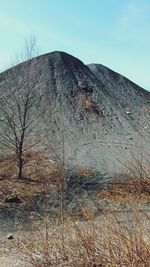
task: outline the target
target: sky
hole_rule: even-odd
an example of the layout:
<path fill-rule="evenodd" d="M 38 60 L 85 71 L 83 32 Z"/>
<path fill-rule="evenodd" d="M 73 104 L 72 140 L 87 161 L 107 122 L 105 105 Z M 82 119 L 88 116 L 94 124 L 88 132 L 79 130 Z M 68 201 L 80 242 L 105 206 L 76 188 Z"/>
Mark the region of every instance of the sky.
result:
<path fill-rule="evenodd" d="M 24 45 L 24 40 L 32 34 L 36 37 L 37 45 L 41 54 L 51 52 L 56 50 L 68 52 L 81 60 L 86 64 L 93 63 L 100 63 L 122 74 L 144 88 L 150 90 L 150 6 L 150 0 L 0 0 L 0 72 L 8 68 L 13 58 L 21 52 Z"/>

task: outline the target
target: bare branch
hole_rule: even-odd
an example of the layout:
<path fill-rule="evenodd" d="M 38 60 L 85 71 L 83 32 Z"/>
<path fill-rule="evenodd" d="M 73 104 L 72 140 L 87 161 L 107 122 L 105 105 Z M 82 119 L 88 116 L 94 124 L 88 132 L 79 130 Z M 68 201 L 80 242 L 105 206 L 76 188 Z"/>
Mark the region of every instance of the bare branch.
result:
<path fill-rule="evenodd" d="M 26 146 L 29 137 L 33 131 L 35 127 L 38 116 L 37 112 L 34 107 L 35 103 L 39 100 L 37 97 L 37 90 L 36 92 L 35 87 L 37 80 L 34 76 L 32 60 L 28 63 L 28 67 L 26 71 L 20 67 L 19 71 L 14 68 L 11 69 L 5 81 L 5 89 L 3 93 L 0 98 L 0 111 L 2 115 L 0 126 L 0 142 L 2 146 L 15 152 L 17 158 L 18 172 L 18 179 L 21 179 L 23 174 L 24 158 L 24 152 L 28 149 L 36 145 L 39 141 L 35 141 L 28 146 Z M 31 35 L 30 39 L 25 41 L 25 49 L 24 54 L 27 59 L 28 56 L 28 59 L 33 57 L 36 50 L 36 42 L 35 38 Z"/>

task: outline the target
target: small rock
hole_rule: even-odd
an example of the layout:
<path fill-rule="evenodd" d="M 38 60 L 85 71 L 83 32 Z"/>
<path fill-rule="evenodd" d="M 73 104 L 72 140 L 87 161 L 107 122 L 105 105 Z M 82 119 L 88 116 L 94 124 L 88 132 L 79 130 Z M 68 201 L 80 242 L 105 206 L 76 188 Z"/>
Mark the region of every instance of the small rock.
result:
<path fill-rule="evenodd" d="M 8 240 L 13 240 L 14 238 L 14 236 L 12 234 L 8 234 L 7 237 Z"/>
<path fill-rule="evenodd" d="M 23 202 L 16 196 L 8 198 L 5 199 L 5 203 L 19 204 L 20 204 Z"/>

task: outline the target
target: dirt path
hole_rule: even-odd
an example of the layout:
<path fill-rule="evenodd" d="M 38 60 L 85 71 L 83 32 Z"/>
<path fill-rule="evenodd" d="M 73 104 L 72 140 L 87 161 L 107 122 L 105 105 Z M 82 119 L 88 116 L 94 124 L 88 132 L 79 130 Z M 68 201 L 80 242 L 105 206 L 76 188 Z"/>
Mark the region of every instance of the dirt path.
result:
<path fill-rule="evenodd" d="M 8 256 L 10 257 L 4 256 L 3 255 L 0 259 L 0 267 L 30 267 L 29 265 L 27 266 L 27 264 L 22 262 L 21 260 L 17 259 L 18 258 L 14 255 L 15 256 Z"/>

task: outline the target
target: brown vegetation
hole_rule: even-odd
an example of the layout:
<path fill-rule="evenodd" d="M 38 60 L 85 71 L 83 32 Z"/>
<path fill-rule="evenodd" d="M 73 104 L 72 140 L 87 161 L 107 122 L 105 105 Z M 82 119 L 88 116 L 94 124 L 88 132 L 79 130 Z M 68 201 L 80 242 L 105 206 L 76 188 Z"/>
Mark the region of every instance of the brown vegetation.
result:
<path fill-rule="evenodd" d="M 11 246 L 17 250 L 18 255 L 27 267 L 29 262 L 33 267 L 65 266 L 68 267 L 120 267 L 149 267 L 150 259 L 150 239 L 148 233 L 150 229 L 150 219 L 148 214 L 140 214 L 137 210 L 134 216 L 132 215 L 130 221 L 124 224 L 118 218 L 111 215 L 107 216 L 105 215 L 95 219 L 85 220 L 84 222 L 74 221 L 67 218 L 62 226 L 58 220 L 55 220 L 48 224 L 47 230 L 45 233 L 44 220 L 42 227 L 40 227 L 29 236 L 22 240 L 17 240 L 10 242 L 10 252 L 11 250 Z M 63 239 L 62 236 L 62 231 L 63 233 Z"/>
<path fill-rule="evenodd" d="M 2 253 L 8 256 L 13 255 L 21 260 L 24 266 L 41 267 L 60 267 L 64 266 L 69 267 L 149 267 L 150 259 L 150 239 L 149 235 L 150 227 L 150 218 L 148 209 L 144 210 L 141 203 L 148 204 L 150 193 L 150 180 L 148 171 L 134 166 L 132 169 L 131 174 L 127 176 L 123 183 L 116 182 L 111 186 L 109 186 L 98 193 L 98 199 L 105 200 L 109 200 L 114 207 L 113 209 L 109 205 L 109 210 L 104 208 L 103 213 L 95 218 L 91 210 L 78 206 L 79 211 L 78 216 L 71 216 L 66 214 L 65 207 L 62 199 L 59 206 L 55 217 L 49 221 L 45 208 L 45 215 L 41 221 L 33 227 L 34 231 L 26 234 L 26 236 L 22 238 L 12 240 L 7 243 L 7 249 Z M 25 200 L 29 199 L 36 193 L 42 190 L 47 192 L 60 184 L 62 177 L 62 172 L 61 167 L 49 159 L 45 151 L 40 151 L 33 148 L 25 152 L 24 157 L 26 162 L 24 171 L 27 178 L 28 176 L 28 181 L 25 185 L 22 181 L 14 180 L 15 176 L 15 156 L 13 155 L 2 157 L 0 161 L 0 174 L 3 179 L 1 182 L 1 188 L 4 196 L 12 194 L 21 196 Z M 88 179 L 94 174 L 90 169 L 79 169 L 75 177 L 82 177 Z M 119 202 L 121 209 L 118 209 Z M 61 195 L 64 197 L 65 192 Z M 44 197 L 47 198 L 47 193 Z"/>
<path fill-rule="evenodd" d="M 149 199 L 150 195 L 150 179 L 149 164 L 146 165 L 148 166 L 144 166 L 138 161 L 134 163 L 136 164 L 130 164 L 128 165 L 128 169 L 130 172 L 130 174 L 124 175 L 124 179 L 121 183 L 121 181 L 117 181 L 117 179 L 109 186 L 100 193 L 100 197 L 106 197 L 110 199 L 116 199 L 118 202 L 118 198 L 123 198 L 125 202 L 126 201 L 130 198 L 131 199 L 138 199 L 136 198 L 142 199 L 144 198 Z"/>
<path fill-rule="evenodd" d="M 0 161 L 0 180 L 1 202 L 2 202 L 7 198 L 13 196 L 18 196 L 22 200 L 29 202 L 31 202 L 35 195 L 39 192 L 43 192 L 45 189 L 50 190 L 54 189 L 55 186 L 59 186 L 60 182 L 61 172 L 59 165 L 55 162 L 49 159 L 49 158 L 44 150 L 39 150 L 35 148 L 30 148 L 24 152 L 23 156 L 24 164 L 24 170 L 23 175 L 24 179 L 21 181 L 17 179 L 17 175 L 18 171 L 16 165 L 17 160 L 15 154 L 5 155 L 6 156 L 1 156 Z"/>

